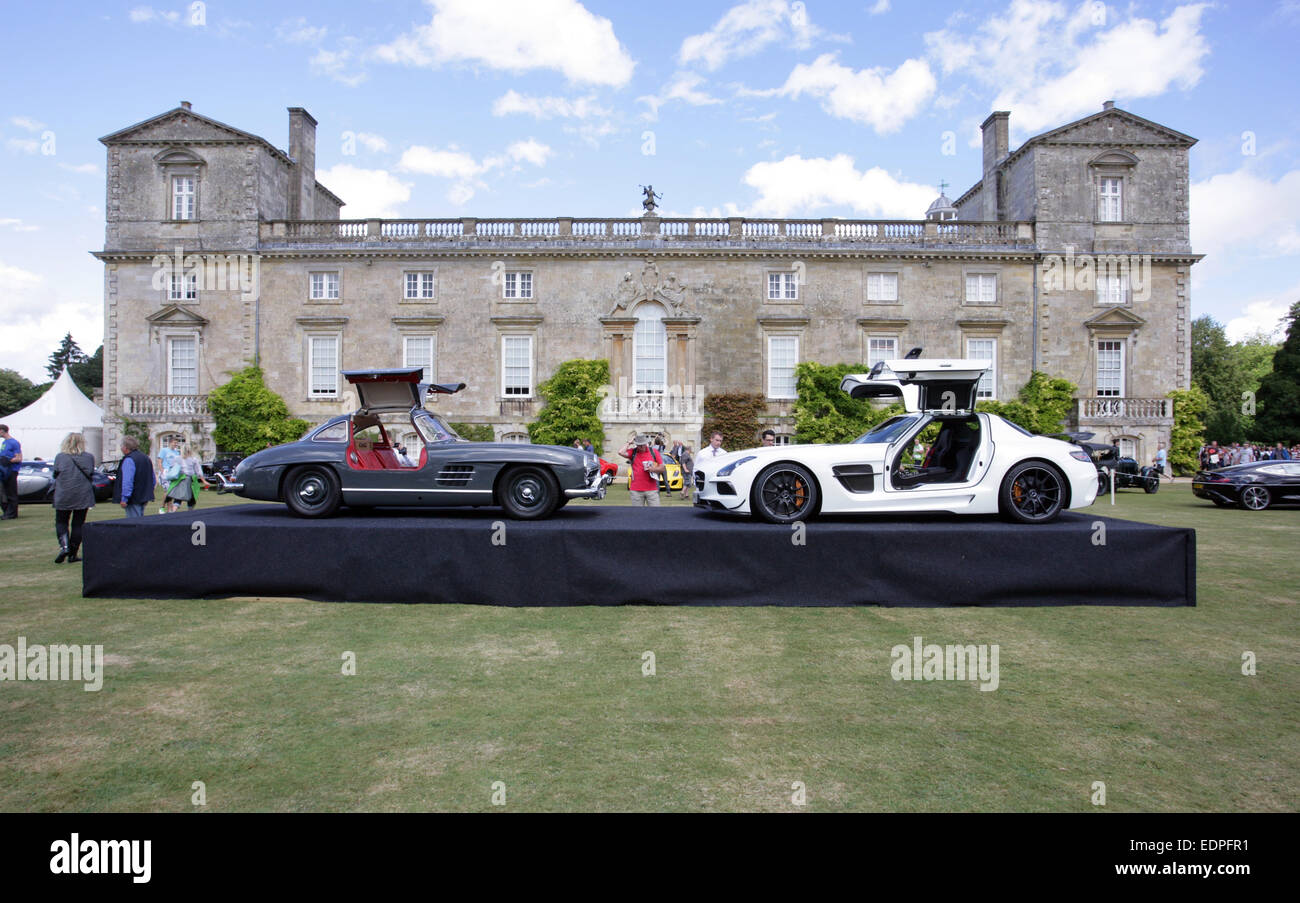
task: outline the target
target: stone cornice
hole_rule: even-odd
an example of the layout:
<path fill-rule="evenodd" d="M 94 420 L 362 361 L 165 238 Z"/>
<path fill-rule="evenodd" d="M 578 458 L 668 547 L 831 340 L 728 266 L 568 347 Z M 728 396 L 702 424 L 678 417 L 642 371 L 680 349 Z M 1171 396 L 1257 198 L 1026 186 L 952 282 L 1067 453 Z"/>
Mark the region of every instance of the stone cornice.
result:
<path fill-rule="evenodd" d="M 301 316 L 296 318 L 296 322 L 300 325 L 314 327 L 343 326 L 348 322 L 349 317 L 344 316 L 330 317 L 320 316 Z"/>
<path fill-rule="evenodd" d="M 516 315 L 511 316 L 494 316 L 489 318 L 494 325 L 520 327 L 536 326 L 542 323 L 544 318 L 539 315 L 532 316 Z"/>
<path fill-rule="evenodd" d="M 391 322 L 398 327 L 435 327 L 441 325 L 445 320 L 445 316 L 395 316 L 391 318 Z"/>

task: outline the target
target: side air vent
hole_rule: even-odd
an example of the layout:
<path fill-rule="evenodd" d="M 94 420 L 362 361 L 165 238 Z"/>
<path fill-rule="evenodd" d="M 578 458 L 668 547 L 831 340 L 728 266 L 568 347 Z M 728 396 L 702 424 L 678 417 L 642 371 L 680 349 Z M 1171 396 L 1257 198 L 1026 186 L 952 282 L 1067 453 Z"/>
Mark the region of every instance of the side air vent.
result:
<path fill-rule="evenodd" d="M 471 480 L 474 469 L 472 465 L 445 465 L 439 473 L 436 481 L 439 486 L 459 487 L 467 485 Z"/>

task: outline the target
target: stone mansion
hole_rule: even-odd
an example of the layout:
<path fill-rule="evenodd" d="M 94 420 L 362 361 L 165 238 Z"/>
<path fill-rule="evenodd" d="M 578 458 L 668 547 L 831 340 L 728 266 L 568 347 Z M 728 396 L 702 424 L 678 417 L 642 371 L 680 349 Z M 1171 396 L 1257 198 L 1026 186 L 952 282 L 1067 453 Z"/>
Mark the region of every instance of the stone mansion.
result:
<path fill-rule="evenodd" d="M 432 381 L 465 381 L 466 391 L 433 404 L 451 420 L 488 424 L 503 441 L 527 441 L 526 427 L 542 406 L 536 387 L 569 358 L 607 358 L 613 375 L 602 413 L 607 448 L 640 431 L 699 444 L 705 394 L 760 391 L 768 400 L 766 423 L 786 442 L 793 431 L 794 366 L 800 361 L 873 363 L 922 345 L 927 356 L 983 358 L 991 363 L 980 397 L 1011 399 L 1036 369 L 1080 386 L 1071 424 L 1146 460 L 1169 435 L 1173 414 L 1166 392 L 1190 386 L 1190 266 L 1188 153 L 1195 139 L 1113 106 L 1032 138 L 1013 151 L 1008 146 L 1008 112 L 995 112 L 984 122 L 982 177 L 953 202 L 942 196 L 918 220 L 708 218 L 561 216 L 548 219 L 340 219 L 343 202 L 315 179 L 315 121 L 305 109 L 289 109 L 289 150 L 195 112 L 186 104 L 107 136 L 107 193 L 104 268 L 106 450 L 116 448 L 125 420 L 146 424 L 152 441 L 177 432 L 210 457 L 214 453 L 207 394 L 255 359 L 294 415 L 315 423 L 358 404 L 339 370 L 421 365 Z"/>

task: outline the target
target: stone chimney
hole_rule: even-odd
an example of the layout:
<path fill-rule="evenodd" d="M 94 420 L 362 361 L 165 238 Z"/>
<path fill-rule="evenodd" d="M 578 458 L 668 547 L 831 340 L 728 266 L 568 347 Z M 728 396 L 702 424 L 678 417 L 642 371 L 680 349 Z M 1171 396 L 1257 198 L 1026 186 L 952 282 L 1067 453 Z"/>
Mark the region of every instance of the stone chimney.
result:
<path fill-rule="evenodd" d="M 315 215 L 314 209 L 316 121 L 304 108 L 289 108 L 289 155 L 293 162 L 289 186 L 288 207 L 288 219 L 313 219 Z"/>
<path fill-rule="evenodd" d="M 183 110 L 190 111 L 191 109 L 191 102 L 182 100 L 179 105 Z"/>
<path fill-rule="evenodd" d="M 1006 111 L 994 111 L 983 123 L 981 127 L 983 140 L 983 186 L 980 218 L 986 221 L 994 221 L 999 219 L 999 187 L 996 172 L 997 165 L 1008 155 L 1009 149 L 1008 122 L 1010 113 Z"/>
<path fill-rule="evenodd" d="M 1115 102 L 1112 100 L 1108 100 L 1103 103 L 1103 111 L 1110 110 L 1114 108 Z"/>

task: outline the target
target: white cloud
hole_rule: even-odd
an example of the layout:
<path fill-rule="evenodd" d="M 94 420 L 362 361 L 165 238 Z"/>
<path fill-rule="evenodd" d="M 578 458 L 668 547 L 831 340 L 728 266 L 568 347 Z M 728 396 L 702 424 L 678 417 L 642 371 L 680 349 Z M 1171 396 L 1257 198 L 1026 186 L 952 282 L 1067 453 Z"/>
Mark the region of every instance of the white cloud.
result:
<path fill-rule="evenodd" d="M 873 16 L 880 15 L 889 11 L 891 7 L 890 0 L 879 0 L 869 9 L 869 14 Z"/>
<path fill-rule="evenodd" d="M 852 158 L 843 153 L 831 158 L 804 158 L 796 154 L 778 161 L 757 163 L 746 172 L 742 181 L 758 191 L 759 196 L 752 206 L 753 212 L 761 215 L 782 216 L 811 213 L 824 207 L 848 207 L 854 214 L 867 218 L 919 219 L 935 196 L 933 187 L 899 180 L 879 167 L 858 171 Z"/>
<path fill-rule="evenodd" d="M 698 62 L 711 71 L 718 69 L 730 60 L 751 55 L 778 41 L 798 49 L 805 49 L 821 30 L 809 23 L 805 3 L 786 0 L 747 0 L 727 10 L 708 32 L 689 36 L 683 40 L 678 55 L 679 65 L 688 65 Z"/>
<path fill-rule="evenodd" d="M 389 145 L 387 141 L 383 136 L 371 133 L 359 132 L 355 135 L 357 140 L 363 144 L 369 152 L 383 152 L 389 150 Z"/>
<path fill-rule="evenodd" d="M 331 51 L 321 48 L 310 60 L 310 67 L 313 74 L 328 76 L 335 81 L 350 87 L 355 87 L 367 79 L 367 74 L 362 70 L 356 69 L 353 54 L 350 50 Z"/>
<path fill-rule="evenodd" d="M 337 164 L 333 167 L 316 171 L 317 179 L 331 191 L 346 202 L 344 215 L 350 218 L 365 218 L 369 217 L 390 218 L 400 215 L 398 208 L 409 200 L 412 186 L 383 169 L 365 169 L 346 164 Z"/>
<path fill-rule="evenodd" d="M 401 156 L 398 168 L 402 170 L 429 176 L 458 179 L 471 179 L 486 171 L 487 166 L 477 161 L 469 154 L 455 149 L 443 150 L 417 145 L 406 149 Z"/>
<path fill-rule="evenodd" d="M 697 74 L 688 72 L 677 72 L 669 83 L 663 86 L 658 94 L 638 97 L 636 101 L 647 104 L 649 110 L 643 115 L 645 119 L 654 120 L 658 118 L 659 109 L 671 100 L 680 100 L 690 105 L 699 106 L 721 104 L 722 100 L 714 97 L 698 88 L 705 80 Z"/>
<path fill-rule="evenodd" d="M 102 299 L 99 295 L 89 299 L 67 300 L 59 295 L 67 289 L 63 277 L 53 283 L 38 273 L 0 261 L 0 283 L 7 287 L 5 328 L 0 329 L 0 357 L 4 367 L 16 370 L 37 384 L 46 381 L 45 367 L 49 353 L 54 350 L 65 333 L 70 331 L 87 353 L 91 353 L 101 340 L 103 325 Z"/>
<path fill-rule="evenodd" d="M 44 278 L 40 275 L 0 261 L 0 283 L 10 287 L 13 291 L 20 292 L 42 285 Z"/>
<path fill-rule="evenodd" d="M 1193 251 L 1210 255 L 1207 262 L 1213 261 L 1215 256 L 1236 245 L 1273 255 L 1300 255 L 1300 227 L 1297 223 L 1296 210 L 1300 208 L 1300 170 L 1293 170 L 1274 182 L 1243 169 L 1228 173 L 1222 173 L 1192 185 L 1190 191 L 1190 231 Z"/>
<path fill-rule="evenodd" d="M 492 113 L 495 117 L 513 114 L 526 114 L 538 119 L 549 119 L 554 117 L 583 119 L 608 116 L 610 112 L 598 104 L 594 96 L 589 96 L 573 99 L 554 96 L 534 96 L 522 95 L 512 89 L 493 102 Z"/>
<path fill-rule="evenodd" d="M 41 122 L 30 117 L 22 116 L 14 116 L 9 119 L 12 124 L 31 132 L 38 132 L 44 130 L 46 127 L 45 123 Z"/>
<path fill-rule="evenodd" d="M 128 14 L 130 21 L 137 23 L 142 23 L 157 20 L 166 22 L 170 24 L 176 24 L 182 18 L 179 12 L 173 11 L 155 10 L 148 6 L 140 6 L 131 9 Z"/>
<path fill-rule="evenodd" d="M 824 54 L 810 64 L 799 64 L 792 70 L 783 87 L 774 91 L 748 93 L 774 94 L 795 99 L 805 93 L 821 99 L 823 109 L 832 116 L 869 125 L 880 135 L 895 132 L 909 119 L 916 115 L 936 90 L 936 80 L 928 64 L 924 60 L 908 59 L 891 72 L 883 67 L 856 71 L 839 63 L 834 54 Z"/>
<path fill-rule="evenodd" d="M 88 175 L 97 175 L 99 171 L 98 165 L 93 163 L 77 164 L 61 163 L 58 165 L 65 170 L 79 174 Z"/>
<path fill-rule="evenodd" d="M 571 82 L 621 87 L 630 81 L 635 63 L 615 35 L 611 20 L 591 13 L 578 0 L 499 0 L 491 4 L 476 0 L 427 0 L 434 11 L 431 22 L 402 35 L 390 43 L 372 48 L 373 57 L 384 62 L 435 68 L 444 64 L 461 62 L 514 72 L 542 69 L 558 70 Z"/>
<path fill-rule="evenodd" d="M 299 17 L 283 21 L 275 29 L 276 37 L 288 43 L 304 43 L 317 44 L 327 36 L 328 28 L 324 26 L 311 26 L 305 17 Z"/>
<path fill-rule="evenodd" d="M 527 162 L 539 167 L 544 166 L 548 158 L 552 153 L 552 148 L 531 138 L 511 144 L 507 150 L 508 155 L 517 162 Z"/>
<path fill-rule="evenodd" d="M 9 149 L 20 152 L 31 154 L 35 153 L 39 150 L 40 144 L 36 139 L 27 139 L 11 138 L 6 140 L 6 145 Z"/>
<path fill-rule="evenodd" d="M 1012 111 L 1012 127 L 1034 131 L 1099 109 L 1104 100 L 1156 97 L 1176 87 L 1189 90 L 1203 75 L 1202 63 L 1209 54 L 1209 44 L 1200 31 L 1202 13 L 1210 4 L 1196 3 L 1176 7 L 1162 22 L 1136 17 L 1117 22 L 1115 9 L 1084 1 L 1071 12 L 1064 3 L 1047 0 L 1012 0 L 1008 7 L 966 35 L 951 27 L 924 35 L 931 57 L 945 73 L 966 73 L 998 92 L 991 107 Z"/>
<path fill-rule="evenodd" d="M 1256 300 L 1248 300 L 1241 307 L 1241 314 L 1228 320 L 1224 325 L 1226 335 L 1230 342 L 1240 342 L 1262 333 L 1279 342 L 1283 339 L 1285 330 L 1285 321 L 1291 306 L 1300 296 L 1300 282 L 1280 293 Z"/>

